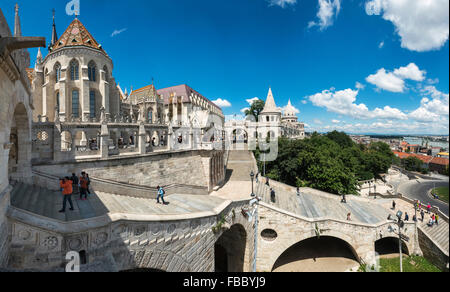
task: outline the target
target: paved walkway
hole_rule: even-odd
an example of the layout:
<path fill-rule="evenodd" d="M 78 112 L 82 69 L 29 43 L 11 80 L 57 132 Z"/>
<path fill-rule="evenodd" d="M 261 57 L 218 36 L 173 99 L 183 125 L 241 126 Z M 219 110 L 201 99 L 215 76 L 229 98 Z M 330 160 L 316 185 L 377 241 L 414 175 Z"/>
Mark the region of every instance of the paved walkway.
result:
<path fill-rule="evenodd" d="M 223 187 L 217 191 L 211 193 L 211 196 L 232 200 L 246 199 L 250 199 L 250 195 L 252 191 L 252 188 L 250 176 L 252 170 L 256 176 L 257 171 L 254 166 L 253 158 L 250 151 L 246 150 L 230 150 L 227 168 L 226 181 Z"/>
<path fill-rule="evenodd" d="M 62 196 L 61 192 L 57 192 L 26 184 L 18 183 L 14 188 L 11 194 L 11 205 L 17 208 L 28 211 L 32 213 L 62 221 L 75 221 L 102 216 L 108 213 L 136 214 L 141 215 L 180 215 L 212 211 L 226 201 L 220 198 L 201 195 L 174 194 L 164 198 L 168 205 L 157 204 L 155 199 L 136 198 L 111 194 L 100 192 L 95 192 L 88 196 L 88 200 L 79 200 L 77 195 L 72 195 L 72 200 L 74 204 L 74 211 L 69 210 L 69 204 L 67 204 L 65 213 L 57 212 L 62 209 Z"/>

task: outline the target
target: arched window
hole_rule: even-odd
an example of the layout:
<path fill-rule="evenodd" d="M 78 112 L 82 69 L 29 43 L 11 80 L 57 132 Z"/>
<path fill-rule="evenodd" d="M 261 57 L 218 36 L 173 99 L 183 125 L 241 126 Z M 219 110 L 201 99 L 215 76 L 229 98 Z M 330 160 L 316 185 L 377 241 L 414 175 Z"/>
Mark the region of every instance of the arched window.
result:
<path fill-rule="evenodd" d="M 89 106 L 90 104 L 90 117 L 93 118 L 96 116 L 96 111 L 95 107 L 96 103 L 95 96 L 95 91 L 91 90 L 90 93 Z"/>
<path fill-rule="evenodd" d="M 70 63 L 70 70 L 71 80 L 79 80 L 79 64 L 76 60 L 72 60 Z"/>
<path fill-rule="evenodd" d="M 106 82 L 109 78 L 109 75 L 107 66 L 105 65 L 103 68 L 103 70 L 105 75 L 104 79 Z"/>
<path fill-rule="evenodd" d="M 153 113 L 152 109 L 149 109 L 147 113 L 147 119 L 148 123 L 152 123 L 153 121 Z"/>
<path fill-rule="evenodd" d="M 74 117 L 78 118 L 79 116 L 79 91 L 77 90 L 73 90 L 72 93 L 72 113 Z"/>
<path fill-rule="evenodd" d="M 56 63 L 54 68 L 55 72 L 55 80 L 57 84 L 60 80 L 61 76 L 61 65 L 58 63 Z"/>
<path fill-rule="evenodd" d="M 91 81 L 95 82 L 96 80 L 96 66 L 94 62 L 92 60 L 90 63 L 89 61 L 88 68 L 88 75 L 89 81 Z"/>

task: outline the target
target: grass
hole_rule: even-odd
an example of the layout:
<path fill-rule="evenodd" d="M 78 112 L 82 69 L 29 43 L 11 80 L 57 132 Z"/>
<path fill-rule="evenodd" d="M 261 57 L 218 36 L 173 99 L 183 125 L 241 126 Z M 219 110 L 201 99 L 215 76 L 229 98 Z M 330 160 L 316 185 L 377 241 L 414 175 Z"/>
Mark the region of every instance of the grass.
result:
<path fill-rule="evenodd" d="M 437 267 L 432 264 L 423 257 L 417 256 L 411 256 L 407 257 L 403 257 L 403 272 L 442 272 Z M 399 257 L 395 258 L 380 259 L 380 272 L 400 272 L 399 261 Z"/>
<path fill-rule="evenodd" d="M 433 193 L 437 193 L 438 197 L 439 195 L 439 200 L 443 201 L 447 203 L 449 203 L 449 187 L 439 187 L 434 189 L 433 188 Z"/>

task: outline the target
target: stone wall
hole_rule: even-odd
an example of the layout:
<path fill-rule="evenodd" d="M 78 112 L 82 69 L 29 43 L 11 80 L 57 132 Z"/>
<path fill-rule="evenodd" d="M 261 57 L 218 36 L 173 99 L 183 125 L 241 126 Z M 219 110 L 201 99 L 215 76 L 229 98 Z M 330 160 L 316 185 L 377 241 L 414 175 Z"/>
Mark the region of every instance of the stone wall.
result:
<path fill-rule="evenodd" d="M 351 248 L 356 258 L 362 263 L 375 264 L 375 241 L 382 238 L 391 237 L 398 237 L 395 233 L 395 224 L 387 222 L 376 225 L 361 224 L 352 222 L 329 219 L 312 220 L 298 216 L 270 206 L 264 203 L 260 203 L 259 213 L 260 217 L 258 230 L 257 271 L 263 272 L 267 272 L 271 271 L 277 259 L 290 247 L 304 240 L 317 236 L 317 230 L 321 236 L 331 236 L 345 241 Z M 406 227 L 403 232 L 410 238 L 410 241 L 405 243 L 411 254 L 415 249 L 414 232 L 415 228 L 413 223 L 405 223 Z M 267 240 L 261 237 L 261 232 L 265 229 L 271 229 L 276 231 L 277 235 L 276 239 L 272 240 Z"/>
<path fill-rule="evenodd" d="M 449 271 L 448 262 L 449 264 L 449 257 L 439 248 L 435 242 L 420 229 L 418 229 L 418 238 L 420 247 L 423 252 L 424 257 L 440 269 L 444 271 Z"/>
<path fill-rule="evenodd" d="M 86 263 L 81 270 L 118 271 L 144 268 L 175 272 L 214 272 L 214 248 L 216 241 L 221 237 L 223 230 L 215 233 L 211 230 L 218 222 L 223 215 L 232 227 L 237 224 L 243 226 L 247 235 L 247 261 L 243 266 L 248 269 L 252 252 L 250 243 L 253 239 L 252 223 L 247 220 L 241 213 L 241 208 L 248 205 L 248 200 L 237 202 L 226 202 L 220 206 L 215 214 L 198 217 L 194 214 L 188 214 L 184 220 L 162 215 L 159 221 L 134 220 L 132 215 L 124 217 L 98 218 L 78 222 L 66 223 L 50 220 L 13 208 L 9 213 L 11 229 L 11 244 L 8 270 L 63 271 L 65 264 L 65 256 L 68 251 L 85 252 L 86 256 Z"/>
<path fill-rule="evenodd" d="M 79 173 L 84 170 L 89 173 L 90 177 L 130 184 L 155 187 L 159 185 L 164 186 L 175 184 L 180 184 L 204 187 L 211 191 L 210 181 L 209 177 L 211 173 L 208 162 L 214 151 L 173 151 L 169 152 L 148 154 L 139 156 L 121 157 L 96 160 L 85 160 L 77 162 L 34 165 L 33 169 L 42 173 L 58 176 L 63 176 L 71 174 L 73 172 Z"/>

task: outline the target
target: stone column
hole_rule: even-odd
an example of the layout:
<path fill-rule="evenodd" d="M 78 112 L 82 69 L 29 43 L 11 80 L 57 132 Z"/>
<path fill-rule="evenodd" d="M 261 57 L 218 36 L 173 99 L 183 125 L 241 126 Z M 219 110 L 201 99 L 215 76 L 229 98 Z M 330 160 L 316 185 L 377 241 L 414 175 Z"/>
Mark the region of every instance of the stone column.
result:
<path fill-rule="evenodd" d="M 109 95 L 109 84 L 106 79 L 106 72 L 102 70 L 100 70 L 100 74 L 101 78 L 99 86 L 100 93 L 102 98 L 102 105 L 105 109 L 105 111 L 106 119 L 109 120 L 110 114 Z"/>
<path fill-rule="evenodd" d="M 146 133 L 144 123 L 142 120 L 139 125 L 139 131 L 137 139 L 135 138 L 138 141 L 135 141 L 135 143 L 137 142 L 138 144 L 139 154 L 145 154 L 146 152 Z M 153 151 L 151 143 L 150 144 L 151 151 Z"/>
<path fill-rule="evenodd" d="M 85 74 L 85 70 L 82 70 L 81 87 L 79 93 L 79 98 L 81 107 L 80 108 L 80 116 L 82 119 L 82 121 L 89 121 L 90 117 L 90 88 L 89 81 L 90 83 L 88 76 L 84 76 Z"/>
<path fill-rule="evenodd" d="M 100 148 L 101 158 L 107 158 L 109 155 L 109 132 L 108 127 L 106 122 L 103 122 L 101 126 L 101 130 L 100 139 L 101 139 L 100 144 Z"/>
<path fill-rule="evenodd" d="M 60 121 L 56 121 L 55 124 L 53 131 L 53 160 L 56 161 L 60 161 L 62 153 L 61 152 L 61 136 L 62 134 Z"/>
<path fill-rule="evenodd" d="M 194 132 L 192 126 L 191 126 L 189 130 L 189 149 L 194 149 Z"/>

